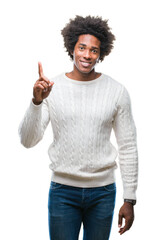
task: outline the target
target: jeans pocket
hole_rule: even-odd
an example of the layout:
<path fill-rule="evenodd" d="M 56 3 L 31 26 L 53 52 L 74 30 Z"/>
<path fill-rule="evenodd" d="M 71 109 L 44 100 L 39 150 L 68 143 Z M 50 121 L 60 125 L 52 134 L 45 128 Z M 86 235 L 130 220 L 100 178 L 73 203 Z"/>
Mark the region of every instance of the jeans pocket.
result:
<path fill-rule="evenodd" d="M 63 185 L 63 184 L 58 183 L 51 181 L 50 188 L 50 190 L 53 190 L 61 188 Z"/>
<path fill-rule="evenodd" d="M 114 183 L 112 184 L 111 184 L 104 186 L 104 189 L 109 192 L 117 191 L 116 190 L 116 184 Z"/>

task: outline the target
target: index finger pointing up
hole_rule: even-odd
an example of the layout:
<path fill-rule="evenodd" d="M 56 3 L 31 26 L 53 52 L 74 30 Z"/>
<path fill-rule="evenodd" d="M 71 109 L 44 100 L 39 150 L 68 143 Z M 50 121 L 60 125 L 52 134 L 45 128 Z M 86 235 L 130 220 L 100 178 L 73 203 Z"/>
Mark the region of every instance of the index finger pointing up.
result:
<path fill-rule="evenodd" d="M 39 77 L 42 77 L 43 73 L 43 70 L 41 62 L 38 62 L 38 69 Z"/>

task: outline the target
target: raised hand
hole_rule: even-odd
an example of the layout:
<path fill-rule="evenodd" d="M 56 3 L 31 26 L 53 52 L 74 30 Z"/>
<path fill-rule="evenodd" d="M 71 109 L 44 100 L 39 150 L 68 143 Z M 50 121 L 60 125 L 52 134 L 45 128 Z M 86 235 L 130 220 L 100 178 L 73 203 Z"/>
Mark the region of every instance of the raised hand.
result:
<path fill-rule="evenodd" d="M 33 94 L 34 98 L 33 99 L 33 103 L 37 105 L 41 103 L 43 100 L 43 99 L 47 98 L 50 93 L 51 90 L 54 83 L 55 82 L 50 82 L 48 78 L 44 76 L 43 71 L 42 65 L 39 61 L 38 63 L 38 66 L 39 78 L 35 83 L 33 89 Z"/>

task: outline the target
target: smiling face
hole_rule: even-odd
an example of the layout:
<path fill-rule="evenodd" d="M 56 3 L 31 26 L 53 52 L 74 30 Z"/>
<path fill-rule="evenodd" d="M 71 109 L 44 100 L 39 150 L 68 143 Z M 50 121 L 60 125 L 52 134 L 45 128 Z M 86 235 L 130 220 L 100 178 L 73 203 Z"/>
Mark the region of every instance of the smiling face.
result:
<path fill-rule="evenodd" d="M 74 70 L 75 72 L 78 71 L 83 74 L 87 74 L 92 72 L 93 70 L 94 72 L 94 68 L 99 58 L 100 54 L 100 44 L 101 44 L 100 40 L 95 37 L 95 36 L 88 34 L 83 34 L 85 35 L 80 35 L 76 44 L 74 48 L 73 56 L 74 64 Z"/>

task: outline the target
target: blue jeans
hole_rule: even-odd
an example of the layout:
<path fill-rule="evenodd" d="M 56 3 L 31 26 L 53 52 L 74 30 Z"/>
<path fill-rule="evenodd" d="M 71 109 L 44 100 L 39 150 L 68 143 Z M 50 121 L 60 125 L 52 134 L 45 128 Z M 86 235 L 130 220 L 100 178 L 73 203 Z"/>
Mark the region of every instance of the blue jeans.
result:
<path fill-rule="evenodd" d="M 83 240 L 108 240 L 110 234 L 115 204 L 116 187 L 115 183 L 106 186 L 90 188 L 84 188 L 76 187 L 60 184 L 55 182 L 51 182 L 49 191 L 48 206 L 48 210 L 49 230 L 50 240 L 78 240 L 81 224 L 83 222 Z"/>

